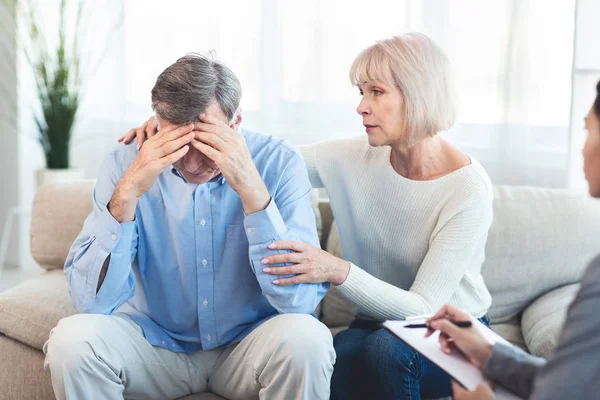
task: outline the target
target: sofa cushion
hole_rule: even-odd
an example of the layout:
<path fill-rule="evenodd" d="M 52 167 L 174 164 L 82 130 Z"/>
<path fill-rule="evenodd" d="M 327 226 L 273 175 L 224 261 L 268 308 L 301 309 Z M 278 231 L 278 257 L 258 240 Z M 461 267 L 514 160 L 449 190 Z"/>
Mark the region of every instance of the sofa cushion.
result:
<path fill-rule="evenodd" d="M 39 277 L 25 282 L 17 286 L 0 293 L 0 332 L 7 336 L 40 350 L 48 337 L 51 329 L 56 326 L 60 319 L 76 313 L 71 304 L 65 278 L 61 269 L 44 273 Z"/>
<path fill-rule="evenodd" d="M 506 322 L 515 317 L 532 301 L 552 289 L 579 281 L 588 263 L 598 252 L 597 239 L 600 235 L 600 201 L 592 199 L 588 194 L 561 189 L 554 189 L 508 186 L 495 186 L 494 191 L 494 201 L 493 205 L 494 217 L 486 245 L 486 259 L 483 266 L 482 273 L 493 299 L 489 315 L 494 324 Z"/>
<path fill-rule="evenodd" d="M 356 316 L 356 306 L 351 302 L 341 295 L 339 291 L 332 285 L 321 303 L 321 313 L 320 318 L 323 323 L 329 327 L 333 327 L 348 326 Z M 331 227 L 327 241 L 327 246 L 326 250 L 337 257 L 342 257 L 337 226 L 334 221 Z"/>
<path fill-rule="evenodd" d="M 42 352 L 5 336 L 0 333 L 0 399 L 10 400 L 15 399 L 55 400 L 51 384 L 50 372 L 43 369 L 44 356 Z"/>
<path fill-rule="evenodd" d="M 525 309 L 523 314 L 522 323 L 522 327 L 524 338 L 530 352 L 535 355 L 546 358 L 552 353 L 558 342 L 570 303 L 571 304 L 580 288 L 580 284 L 571 284 L 551 291 L 538 299 Z"/>
<path fill-rule="evenodd" d="M 85 218 L 92 212 L 92 193 L 95 186 L 95 181 L 90 180 L 68 183 L 60 183 L 45 185 L 38 190 L 34 200 L 31 223 L 31 250 L 33 258 L 45 269 L 62 269 L 68 252 L 75 239 L 80 232 Z"/>
<path fill-rule="evenodd" d="M 493 331 L 505 339 L 513 345 L 527 351 L 527 348 L 521 327 L 517 321 L 513 321 L 512 323 L 492 324 L 490 326 Z"/>

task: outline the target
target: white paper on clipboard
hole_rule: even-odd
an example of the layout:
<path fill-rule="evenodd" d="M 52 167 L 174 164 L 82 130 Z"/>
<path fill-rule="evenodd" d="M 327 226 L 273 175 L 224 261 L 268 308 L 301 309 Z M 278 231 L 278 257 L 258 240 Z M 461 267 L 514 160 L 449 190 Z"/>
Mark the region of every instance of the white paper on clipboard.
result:
<path fill-rule="evenodd" d="M 456 352 L 449 354 L 443 352 L 439 343 L 439 330 L 426 339 L 425 337 L 426 329 L 416 329 L 404 328 L 405 325 L 412 324 L 424 323 L 426 319 L 416 320 L 412 319 L 409 321 L 388 321 L 384 322 L 383 326 L 449 374 L 455 380 L 462 384 L 467 390 L 471 391 L 475 390 L 477 386 L 486 381 L 480 370 L 473 365 L 460 354 Z M 473 320 L 473 325 L 491 344 L 500 343 L 509 344 L 506 340 L 488 328 L 477 320 Z M 496 391 L 496 398 L 510 400 L 519 398 L 499 387 Z"/>

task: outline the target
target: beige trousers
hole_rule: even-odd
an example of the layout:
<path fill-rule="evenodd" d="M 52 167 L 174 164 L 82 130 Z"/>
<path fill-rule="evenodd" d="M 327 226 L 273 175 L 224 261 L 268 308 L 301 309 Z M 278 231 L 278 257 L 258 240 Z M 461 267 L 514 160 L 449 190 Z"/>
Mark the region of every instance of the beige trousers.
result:
<path fill-rule="evenodd" d="M 152 346 L 143 336 L 141 328 L 125 314 L 111 315 L 79 314 L 61 320 L 44 346 L 46 357 L 44 367 L 50 369 L 56 399 L 174 399 L 193 393 L 210 391 L 229 399 L 317 400 L 329 398 L 331 378 L 335 357 L 330 331 L 321 322 L 309 315 L 291 314 L 278 315 L 259 326 L 240 343 L 226 348 L 189 354 L 172 352 L 164 348 Z"/>

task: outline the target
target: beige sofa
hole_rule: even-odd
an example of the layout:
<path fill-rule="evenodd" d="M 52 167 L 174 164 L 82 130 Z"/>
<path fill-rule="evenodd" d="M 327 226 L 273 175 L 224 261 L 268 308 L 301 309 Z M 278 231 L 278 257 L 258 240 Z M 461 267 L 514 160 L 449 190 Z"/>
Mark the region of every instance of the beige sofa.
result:
<path fill-rule="evenodd" d="M 600 203 L 590 199 L 586 194 L 576 194 L 563 190 L 511 187 L 495 187 L 494 218 L 486 250 L 487 258 L 482 271 L 493 296 L 493 305 L 489 313 L 495 330 L 512 342 L 538 355 L 547 355 L 555 345 L 567 307 L 578 288 L 577 283 L 586 264 L 600 249 L 597 243 L 600 236 Z M 85 218 L 91 210 L 91 193 L 95 183 L 87 181 L 70 184 L 47 186 L 39 191 L 34 202 L 31 232 L 31 245 L 33 257 L 46 271 L 38 277 L 0 294 L 0 399 L 53 399 L 48 371 L 43 370 L 42 346 L 50 330 L 60 318 L 73 314 L 62 269 L 66 255 Z M 336 333 L 347 326 L 353 317 L 353 308 L 333 290 L 321 304 L 317 312 L 321 320 Z M 330 252 L 339 254 L 341 250 L 328 202 L 321 202 L 316 213 L 322 220 L 322 242 Z M 189 396 L 185 399 L 211 399 L 220 397 L 208 393 Z"/>

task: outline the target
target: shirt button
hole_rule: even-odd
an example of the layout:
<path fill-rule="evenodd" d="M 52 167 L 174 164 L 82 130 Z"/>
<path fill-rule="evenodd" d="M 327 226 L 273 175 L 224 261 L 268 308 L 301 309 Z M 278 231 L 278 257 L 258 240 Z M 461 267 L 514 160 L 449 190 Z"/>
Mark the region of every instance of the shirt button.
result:
<path fill-rule="evenodd" d="M 205 266 L 208 264 L 207 260 L 205 259 L 202 261 L 202 265 Z"/>
<path fill-rule="evenodd" d="M 208 341 L 211 341 L 212 340 L 212 336 L 209 334 L 210 335 L 206 335 L 208 336 L 206 337 Z"/>
<path fill-rule="evenodd" d="M 205 306 L 203 307 L 207 307 L 208 305 L 208 301 L 205 299 L 202 304 Z"/>
<path fill-rule="evenodd" d="M 165 345 L 167 343 L 164 341 L 162 341 L 162 344 Z"/>
<path fill-rule="evenodd" d="M 118 237 L 114 234 L 113 233 L 110 237 L 114 242 L 117 238 Z"/>
<path fill-rule="evenodd" d="M 202 226 L 205 226 L 206 224 L 206 222 L 203 218 L 200 222 L 201 227 Z"/>
<path fill-rule="evenodd" d="M 254 229 L 252 228 L 247 228 L 247 232 L 248 234 L 252 233 Z"/>

